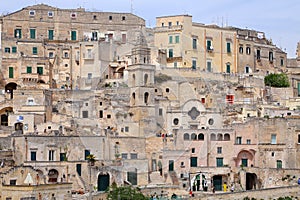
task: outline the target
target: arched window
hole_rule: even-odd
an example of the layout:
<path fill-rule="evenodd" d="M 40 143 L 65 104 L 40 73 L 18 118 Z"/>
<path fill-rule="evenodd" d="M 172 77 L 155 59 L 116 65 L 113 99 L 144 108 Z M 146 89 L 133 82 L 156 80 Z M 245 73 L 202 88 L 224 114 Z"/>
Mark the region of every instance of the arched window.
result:
<path fill-rule="evenodd" d="M 145 92 L 144 95 L 144 103 L 147 104 L 148 104 L 149 93 L 147 92 Z"/>
<path fill-rule="evenodd" d="M 216 141 L 216 136 L 213 132 L 211 135 L 211 141 Z"/>
<path fill-rule="evenodd" d="M 202 140 L 203 142 L 204 138 L 204 135 L 205 134 L 201 133 L 198 135 L 198 140 Z"/>
<path fill-rule="evenodd" d="M 147 85 L 148 83 L 148 74 L 145 74 L 144 77 L 144 85 Z"/>
<path fill-rule="evenodd" d="M 230 136 L 227 132 L 224 136 L 224 141 L 229 141 L 230 140 Z"/>
<path fill-rule="evenodd" d="M 249 55 L 251 54 L 251 48 L 250 47 L 246 47 L 246 54 Z"/>
<path fill-rule="evenodd" d="M 183 139 L 186 140 L 190 140 L 189 134 L 187 133 L 185 133 Z"/>
<path fill-rule="evenodd" d="M 194 133 L 192 133 L 191 136 L 191 140 L 197 140 L 197 135 Z"/>
<path fill-rule="evenodd" d="M 224 140 L 223 139 L 223 136 L 220 132 L 217 136 L 217 140 L 220 141 Z"/>
<path fill-rule="evenodd" d="M 179 119 L 178 118 L 174 118 L 173 120 L 173 124 L 176 125 L 178 125 L 179 121 Z"/>
<path fill-rule="evenodd" d="M 135 105 L 135 93 L 133 91 L 132 96 L 132 104 Z"/>

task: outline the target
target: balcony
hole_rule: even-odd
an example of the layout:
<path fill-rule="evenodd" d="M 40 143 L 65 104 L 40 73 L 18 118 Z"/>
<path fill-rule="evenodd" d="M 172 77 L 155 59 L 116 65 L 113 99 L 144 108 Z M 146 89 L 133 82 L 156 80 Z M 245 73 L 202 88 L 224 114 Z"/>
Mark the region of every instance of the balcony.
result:
<path fill-rule="evenodd" d="M 167 58 L 167 63 L 180 62 L 182 62 L 182 57 L 171 57 Z"/>
<path fill-rule="evenodd" d="M 183 30 L 183 26 L 182 25 L 179 25 L 175 26 L 167 26 L 159 27 L 155 27 L 154 31 L 156 32 L 154 33 L 163 32 L 170 32 L 177 31 L 181 31 Z"/>

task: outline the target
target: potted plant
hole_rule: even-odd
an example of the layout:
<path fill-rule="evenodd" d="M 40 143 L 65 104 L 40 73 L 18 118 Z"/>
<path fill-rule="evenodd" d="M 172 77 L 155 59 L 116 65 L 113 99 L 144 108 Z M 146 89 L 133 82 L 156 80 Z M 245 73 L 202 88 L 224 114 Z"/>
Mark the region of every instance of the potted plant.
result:
<path fill-rule="evenodd" d="M 95 155 L 91 154 L 90 154 L 87 156 L 86 157 L 88 161 L 89 163 L 90 161 L 91 166 L 94 166 L 96 156 L 95 158 Z"/>

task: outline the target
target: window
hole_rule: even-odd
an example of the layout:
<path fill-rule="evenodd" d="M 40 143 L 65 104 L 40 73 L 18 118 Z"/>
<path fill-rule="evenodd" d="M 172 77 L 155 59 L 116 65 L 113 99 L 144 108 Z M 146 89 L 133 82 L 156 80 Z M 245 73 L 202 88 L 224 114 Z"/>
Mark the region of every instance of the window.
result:
<path fill-rule="evenodd" d="M 127 35 L 126 34 L 122 34 L 122 42 L 125 43 L 126 43 L 127 39 Z"/>
<path fill-rule="evenodd" d="M 231 53 L 231 43 L 229 42 L 228 41 L 226 47 L 227 45 L 227 53 Z"/>
<path fill-rule="evenodd" d="M 247 167 L 248 167 L 248 159 L 243 158 L 242 160 L 241 158 L 241 162 L 242 166 Z"/>
<path fill-rule="evenodd" d="M 50 57 L 48 58 L 54 58 L 54 53 L 53 52 L 49 52 L 48 56 Z"/>
<path fill-rule="evenodd" d="M 33 47 L 32 49 L 32 53 L 33 55 L 37 55 L 38 54 L 38 50 L 37 47 Z"/>
<path fill-rule="evenodd" d="M 82 111 L 82 118 L 88 118 L 88 111 Z"/>
<path fill-rule="evenodd" d="M 128 154 L 126 153 L 122 153 L 121 156 L 122 159 L 128 159 Z"/>
<path fill-rule="evenodd" d="M 191 157 L 190 160 L 190 167 L 197 167 L 197 157 Z"/>
<path fill-rule="evenodd" d="M 145 92 L 144 95 L 144 103 L 147 104 L 148 104 L 149 97 L 149 93 L 147 92 Z"/>
<path fill-rule="evenodd" d="M 173 36 L 171 34 L 169 37 L 169 43 L 172 44 L 173 42 Z"/>
<path fill-rule="evenodd" d="M 137 159 L 138 158 L 137 153 L 130 153 L 130 158 L 133 159 Z"/>
<path fill-rule="evenodd" d="M 107 114 L 107 119 L 110 119 L 111 117 L 111 115 L 109 114 Z"/>
<path fill-rule="evenodd" d="M 211 60 L 208 60 L 207 63 L 207 70 L 208 72 L 212 72 L 212 64 Z"/>
<path fill-rule="evenodd" d="M 176 35 L 175 38 L 175 43 L 179 43 L 180 39 L 179 41 L 179 35 Z"/>
<path fill-rule="evenodd" d="M 126 17 L 124 16 L 122 16 L 122 21 L 125 21 L 126 19 Z"/>
<path fill-rule="evenodd" d="M 218 154 L 222 154 L 222 147 L 217 147 L 217 152 Z"/>
<path fill-rule="evenodd" d="M 103 103 L 101 102 L 99 102 L 99 104 L 101 107 Z"/>
<path fill-rule="evenodd" d="M 168 88 L 166 88 L 166 93 L 169 93 L 170 91 L 170 89 Z"/>
<path fill-rule="evenodd" d="M 127 126 L 125 126 L 125 132 L 129 132 L 129 127 Z"/>
<path fill-rule="evenodd" d="M 30 10 L 29 13 L 30 16 L 35 16 L 35 11 L 34 10 Z"/>
<path fill-rule="evenodd" d="M 273 62 L 273 52 L 270 51 L 269 54 L 269 61 L 272 62 Z"/>
<path fill-rule="evenodd" d="M 49 150 L 48 157 L 49 162 L 50 161 L 54 161 L 54 155 L 55 151 L 53 150 Z"/>
<path fill-rule="evenodd" d="M 36 151 L 31 151 L 31 156 L 30 154 L 31 158 L 31 161 L 36 161 Z"/>
<path fill-rule="evenodd" d="M 195 153 L 195 148 L 192 148 L 191 151 L 193 153 Z"/>
<path fill-rule="evenodd" d="M 256 55 L 256 59 L 259 60 L 261 59 L 261 50 L 259 49 L 257 49 Z"/>
<path fill-rule="evenodd" d="M 173 120 L 173 124 L 176 125 L 178 125 L 179 121 L 179 119 L 178 118 L 174 118 Z"/>
<path fill-rule="evenodd" d="M 17 47 L 13 46 L 12 49 L 12 53 L 17 53 Z"/>
<path fill-rule="evenodd" d="M 162 116 L 163 114 L 163 109 L 161 108 L 159 108 L 159 116 Z"/>
<path fill-rule="evenodd" d="M 103 118 L 103 110 L 100 110 L 99 113 L 99 118 Z"/>
<path fill-rule="evenodd" d="M 193 49 L 197 49 L 197 39 L 195 38 L 193 38 L 192 43 L 192 47 Z"/>
<path fill-rule="evenodd" d="M 240 46 L 239 49 L 239 53 L 242 54 L 243 54 L 243 46 Z"/>
<path fill-rule="evenodd" d="M 68 52 L 64 52 L 63 57 L 65 58 L 69 58 L 69 56 Z"/>
<path fill-rule="evenodd" d="M 92 73 L 88 73 L 88 79 L 92 79 Z"/>
<path fill-rule="evenodd" d="M 230 63 L 227 63 L 226 66 L 226 73 L 230 73 L 231 71 Z"/>
<path fill-rule="evenodd" d="M 71 13 L 70 16 L 73 20 L 74 19 L 77 17 L 77 14 L 75 13 Z"/>
<path fill-rule="evenodd" d="M 42 75 L 43 75 L 43 67 L 37 67 L 37 74 Z"/>
<path fill-rule="evenodd" d="M 247 139 L 246 142 L 247 144 L 251 144 L 251 140 L 249 139 Z"/>
<path fill-rule="evenodd" d="M 280 60 L 280 66 L 284 66 L 284 59 L 282 57 Z"/>
<path fill-rule="evenodd" d="M 212 45 L 212 41 L 211 40 L 207 40 L 206 43 L 206 47 L 207 51 L 212 51 L 213 49 Z"/>
<path fill-rule="evenodd" d="M 250 68 L 251 67 L 247 66 L 245 68 L 245 73 L 249 73 L 250 72 Z"/>
<path fill-rule="evenodd" d="M 249 55 L 251 54 L 251 48 L 250 47 L 246 47 L 246 54 Z"/>
<path fill-rule="evenodd" d="M 31 66 L 27 66 L 26 72 L 29 74 L 33 73 L 32 72 L 32 67 Z"/>
<path fill-rule="evenodd" d="M 53 40 L 54 38 L 54 30 L 48 30 L 48 38 L 49 40 Z"/>
<path fill-rule="evenodd" d="M 36 29 L 30 29 L 30 39 L 36 39 Z"/>
<path fill-rule="evenodd" d="M 223 158 L 216 158 L 216 166 L 218 167 L 222 167 L 223 165 Z"/>
<path fill-rule="evenodd" d="M 112 20 L 113 19 L 112 16 L 109 16 L 109 20 Z"/>
<path fill-rule="evenodd" d="M 54 15 L 53 11 L 48 11 L 48 17 L 53 17 Z"/>
<path fill-rule="evenodd" d="M 27 105 L 35 105 L 34 100 L 33 98 L 29 98 L 27 101 Z"/>
<path fill-rule="evenodd" d="M 174 62 L 174 68 L 177 68 L 177 62 Z"/>
<path fill-rule="evenodd" d="M 198 136 L 198 140 L 203 141 L 204 139 L 204 134 L 202 133 L 201 132 Z"/>
<path fill-rule="evenodd" d="M 236 144 L 242 144 L 242 137 L 236 137 Z"/>
<path fill-rule="evenodd" d="M 9 67 L 9 78 L 14 78 L 14 68 L 13 67 Z"/>
<path fill-rule="evenodd" d="M 84 154 L 84 159 L 87 160 L 88 160 L 87 155 L 88 157 L 91 153 L 90 152 L 90 150 L 85 149 Z"/>
<path fill-rule="evenodd" d="M 72 41 L 77 40 L 77 35 L 76 37 L 77 33 L 74 29 L 72 32 L 71 30 L 71 40 L 74 40 Z"/>
<path fill-rule="evenodd" d="M 168 22 L 168 25 L 169 27 L 172 26 L 172 22 Z"/>
<path fill-rule="evenodd" d="M 5 53 L 10 53 L 10 48 L 9 47 L 5 47 L 4 50 Z"/>
<path fill-rule="evenodd" d="M 271 144 L 276 144 L 276 134 L 272 134 L 271 137 Z"/>
<path fill-rule="evenodd" d="M 211 117 L 208 121 L 209 126 L 210 125 L 213 125 L 214 123 L 214 121 Z"/>
<path fill-rule="evenodd" d="M 67 161 L 66 153 L 60 153 L 60 161 Z"/>
<path fill-rule="evenodd" d="M 272 152 L 271 155 L 273 158 L 275 156 L 275 152 Z"/>
<path fill-rule="evenodd" d="M 162 23 L 161 26 L 164 27 L 164 23 Z"/>
<path fill-rule="evenodd" d="M 277 162 L 277 167 L 278 169 L 282 169 L 282 161 L 281 160 L 277 160 L 276 164 Z"/>
<path fill-rule="evenodd" d="M 16 185 L 17 180 L 15 179 L 11 179 L 10 181 L 10 185 Z"/>
<path fill-rule="evenodd" d="M 184 137 L 184 140 L 190 140 L 190 137 L 188 133 L 185 133 L 183 137 Z"/>
<path fill-rule="evenodd" d="M 22 38 L 22 30 L 20 29 L 15 29 L 14 33 L 14 37 L 19 39 Z"/>
<path fill-rule="evenodd" d="M 169 53 L 168 56 L 169 58 L 173 58 L 173 49 L 169 49 Z"/>
<path fill-rule="evenodd" d="M 196 59 L 193 59 L 192 62 L 192 69 L 194 69 L 194 71 L 197 67 L 197 63 Z"/>

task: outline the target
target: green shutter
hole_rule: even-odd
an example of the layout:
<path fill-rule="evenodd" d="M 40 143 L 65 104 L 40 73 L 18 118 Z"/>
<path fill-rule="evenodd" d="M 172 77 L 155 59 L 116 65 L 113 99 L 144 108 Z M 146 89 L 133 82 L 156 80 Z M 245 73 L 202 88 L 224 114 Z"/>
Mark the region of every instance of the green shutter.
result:
<path fill-rule="evenodd" d="M 169 171 L 174 171 L 174 160 L 169 160 Z"/>
<path fill-rule="evenodd" d="M 54 30 L 48 30 L 48 38 L 49 40 L 53 40 L 54 38 Z"/>
<path fill-rule="evenodd" d="M 170 44 L 173 43 L 173 36 L 169 36 L 169 42 Z"/>
<path fill-rule="evenodd" d="M 14 68 L 13 67 L 9 67 L 9 78 L 14 78 Z"/>
<path fill-rule="evenodd" d="M 207 40 L 207 50 L 211 50 L 211 40 Z"/>
<path fill-rule="evenodd" d="M 17 47 L 13 46 L 15 47 L 12 47 L 12 53 L 16 53 L 17 51 Z"/>
<path fill-rule="evenodd" d="M 231 53 L 231 43 L 229 42 L 227 42 L 227 53 Z"/>
<path fill-rule="evenodd" d="M 27 73 L 30 73 L 28 74 L 32 73 L 32 67 L 31 66 L 27 66 Z"/>
<path fill-rule="evenodd" d="M 227 73 L 231 73 L 230 64 L 226 64 L 226 71 Z"/>
<path fill-rule="evenodd" d="M 76 35 L 76 31 L 72 31 L 71 34 L 71 40 L 76 40 L 77 39 Z"/>
<path fill-rule="evenodd" d="M 242 165 L 245 167 L 249 166 L 248 165 L 248 159 L 242 159 L 241 162 L 242 160 Z"/>
<path fill-rule="evenodd" d="M 179 43 L 179 36 L 175 36 L 175 43 Z"/>
<path fill-rule="evenodd" d="M 197 157 L 191 157 L 190 160 L 190 166 L 193 167 L 197 167 Z"/>
<path fill-rule="evenodd" d="M 37 47 L 33 47 L 32 50 L 33 55 L 37 55 L 38 53 Z"/>
<path fill-rule="evenodd" d="M 43 67 L 37 67 L 37 72 L 39 75 L 43 75 Z"/>
<path fill-rule="evenodd" d="M 173 49 L 169 49 L 169 58 L 172 58 L 173 56 Z"/>
<path fill-rule="evenodd" d="M 298 89 L 297 87 L 298 91 L 298 96 L 300 96 L 300 82 L 298 82 L 297 86 L 298 84 Z"/>
<path fill-rule="evenodd" d="M 36 30 L 34 29 L 30 29 L 30 39 L 35 39 L 36 37 Z"/>
<path fill-rule="evenodd" d="M 14 33 L 14 37 L 17 38 L 22 38 L 22 30 L 20 29 L 15 29 Z"/>
<path fill-rule="evenodd" d="M 216 158 L 216 163 L 217 161 L 216 165 L 217 163 L 217 167 L 222 167 L 223 165 L 223 158 Z"/>

